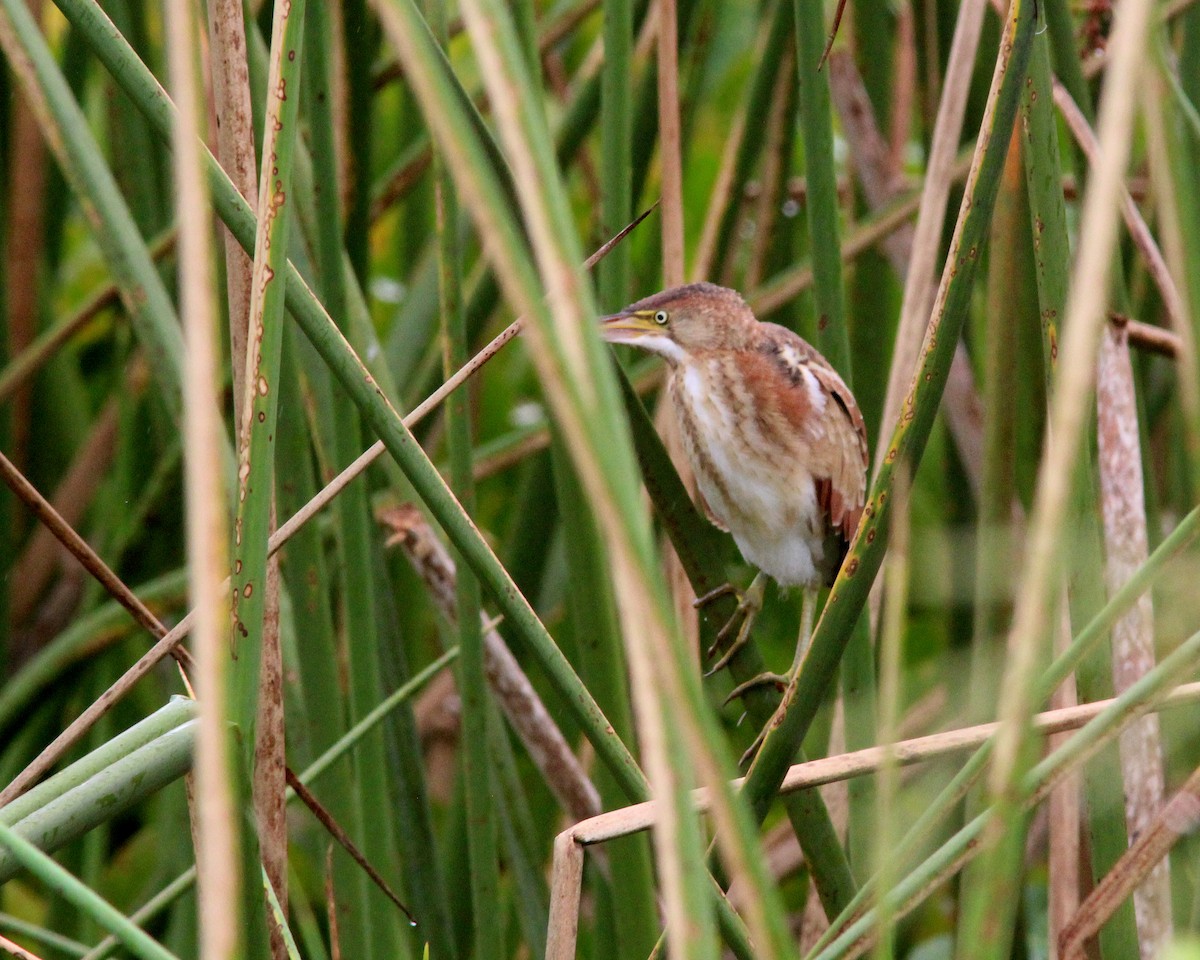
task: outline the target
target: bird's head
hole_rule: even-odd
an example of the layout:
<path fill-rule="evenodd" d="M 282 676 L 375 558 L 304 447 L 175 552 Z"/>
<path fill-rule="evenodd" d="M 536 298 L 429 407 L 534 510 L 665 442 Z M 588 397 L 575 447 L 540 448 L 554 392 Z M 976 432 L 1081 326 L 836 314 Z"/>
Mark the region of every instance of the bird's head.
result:
<path fill-rule="evenodd" d="M 665 290 L 639 301 L 619 313 L 602 318 L 601 334 L 608 342 L 627 344 L 662 355 L 672 362 L 679 362 L 704 350 L 736 349 L 749 344 L 757 322 L 751 310 L 736 291 L 709 283 L 697 283 Z"/>

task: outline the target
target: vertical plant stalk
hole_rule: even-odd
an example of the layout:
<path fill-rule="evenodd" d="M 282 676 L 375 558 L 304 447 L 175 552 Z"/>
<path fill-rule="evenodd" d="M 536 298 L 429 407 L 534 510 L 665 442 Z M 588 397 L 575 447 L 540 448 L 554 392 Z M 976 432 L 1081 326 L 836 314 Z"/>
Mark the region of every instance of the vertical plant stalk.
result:
<path fill-rule="evenodd" d="M 316 221 L 310 234 L 321 298 L 335 323 L 354 340 L 351 301 L 355 277 L 345 254 L 342 199 L 344 179 L 338 181 L 336 98 L 337 81 L 332 50 L 343 24 L 332 20 L 334 9 L 324 3 L 307 7 L 305 83 L 307 113 L 312 151 L 312 203 L 301 202 L 301 209 L 311 207 Z M 369 575 L 374 559 L 366 479 L 345 488 L 336 505 L 338 585 L 344 635 L 354 640 L 344 647 L 349 676 L 346 702 L 351 723 L 363 718 L 382 695 L 380 626 L 376 613 L 375 579 Z M 357 750 L 340 812 L 350 833 L 365 845 L 370 834 L 384 871 L 392 871 L 398 831 L 392 823 L 403 816 L 390 802 L 385 736 L 382 731 L 366 739 Z M 390 909 L 360 871 L 355 871 L 343 857 L 335 863 L 335 880 L 342 916 L 342 946 L 347 955 L 361 955 L 363 960 L 385 956 L 398 934 Z M 347 393 L 334 385 L 330 402 L 332 421 L 338 426 L 327 451 L 337 465 L 353 459 L 362 447 L 361 417 Z M 442 883 L 413 882 L 414 905 L 425 921 L 425 933 L 435 953 L 448 953 L 445 914 L 435 905 Z"/>
<path fill-rule="evenodd" d="M 202 133 L 194 5 L 188 0 L 172 0 L 166 11 L 167 42 L 177 110 L 174 155 L 179 231 L 180 297 L 186 337 L 184 437 L 187 543 L 199 712 L 194 778 L 196 855 L 199 890 L 200 957 L 204 960 L 230 960 L 238 955 L 241 930 L 239 892 L 241 888 L 238 818 L 233 800 L 227 726 L 225 671 L 228 646 L 227 513 L 224 501 L 220 452 L 223 430 L 218 404 L 219 387 L 214 278 L 210 240 L 210 204 L 201 155 Z"/>
<path fill-rule="evenodd" d="M 663 287 L 668 288 L 683 284 L 685 276 L 685 267 L 681 141 L 678 83 L 678 21 L 676 0 L 655 0 L 658 17 L 658 54 L 657 67 L 659 142 L 661 185 L 660 192 L 660 213 L 662 224 Z"/>
<path fill-rule="evenodd" d="M 662 232 L 662 271 L 664 289 L 683 284 L 686 275 L 683 200 L 682 141 L 679 94 L 678 37 L 679 24 L 676 0 L 654 0 L 658 12 L 657 73 L 660 177 L 660 212 Z M 668 544 L 665 551 L 665 572 L 677 622 L 684 635 L 688 650 L 698 649 L 698 616 L 693 604 L 694 597 L 678 558 Z M 677 425 L 664 404 L 656 417 L 656 424 L 674 463 L 690 488 L 694 486 Z"/>
<path fill-rule="evenodd" d="M 1190 193 L 1188 172 L 1176 173 L 1182 151 L 1179 141 L 1186 134 L 1168 119 L 1167 109 L 1170 99 L 1166 87 L 1175 80 L 1167 60 L 1165 32 L 1156 43 L 1158 55 L 1142 92 L 1148 160 L 1165 259 L 1173 276 L 1180 278 L 1177 288 L 1179 316 L 1173 326 L 1179 340 L 1175 355 L 1179 390 L 1184 418 L 1184 442 L 1192 489 L 1200 489 L 1200 368 L 1197 363 L 1195 316 L 1196 292 L 1194 270 L 1190 269 L 1187 235 L 1183 228 L 1184 212 L 1190 204 L 1180 199 Z"/>
<path fill-rule="evenodd" d="M 880 765 L 876 800 L 876 831 L 871 868 L 879 878 L 878 885 L 881 891 L 891 890 L 899 867 L 891 858 L 896 822 L 896 803 L 899 787 L 898 762 L 895 754 L 902 689 L 901 671 L 905 628 L 907 616 L 911 520 L 909 509 L 911 479 L 903 470 L 897 477 L 889 549 L 884 569 L 885 596 L 880 645 L 879 718 L 878 736 L 885 752 Z M 875 956 L 880 960 L 887 960 L 893 955 L 894 945 L 892 918 L 884 902 L 880 902 L 877 913 Z"/>
<path fill-rule="evenodd" d="M 237 189 L 252 208 L 258 205 L 255 151 L 242 3 L 237 0 L 211 0 L 207 3 L 212 83 L 216 114 L 221 118 L 217 132 L 217 157 Z M 242 424 L 245 389 L 246 355 L 252 283 L 252 261 L 226 227 L 222 232 L 224 248 L 235 424 Z"/>
<path fill-rule="evenodd" d="M 846 382 L 852 386 L 849 341 L 846 328 L 838 220 L 838 193 L 833 154 L 833 123 L 827 72 L 821 72 L 824 30 L 824 6 L 821 0 L 794 0 L 794 14 L 801 123 L 808 188 L 807 212 L 814 274 L 814 293 L 817 309 L 817 346 Z"/>
<path fill-rule="evenodd" d="M 1133 372 L 1126 329 L 1110 323 L 1102 336 L 1097 374 L 1097 418 L 1101 504 L 1105 535 L 1105 574 L 1110 594 L 1116 592 L 1146 560 L 1148 553 L 1143 473 Z M 1151 714 L 1124 730 L 1119 741 L 1124 788 L 1126 828 L 1132 839 L 1144 833 L 1162 806 L 1164 793 L 1163 758 L 1158 716 Z M 1114 688 L 1118 696 L 1155 665 L 1152 600 L 1147 593 L 1115 624 L 1112 632 Z M 1133 895 L 1142 960 L 1151 960 L 1160 953 L 1172 934 L 1170 875 L 1165 860 L 1152 869 Z"/>
<path fill-rule="evenodd" d="M 46 150 L 41 138 L 36 115 L 24 97 L 12 99 L 9 129 L 8 195 L 4 252 L 6 273 L 5 292 L 7 319 L 6 341 L 0 344 L 7 357 L 20 355 L 34 339 L 38 325 L 39 261 L 42 253 L 45 196 Z M 30 384 L 15 392 L 12 398 L 8 433 L 4 438 L 10 457 L 20 470 L 24 468 L 29 437 L 33 388 Z M 29 2 L 30 13 L 40 22 L 43 6 L 41 0 Z M 11 601 L 17 601 L 24 595 L 13 582 L 10 586 Z M 13 615 L 10 622 L 19 623 L 21 618 Z"/>
<path fill-rule="evenodd" d="M 1070 257 L 1057 127 L 1053 107 L 1049 37 L 1039 29 L 1031 57 L 1029 82 L 1023 92 L 1020 123 L 1026 184 L 1031 220 L 1034 271 L 1038 292 L 1044 381 L 1047 398 L 1054 395 L 1060 322 L 1066 310 Z M 1078 909 L 1080 882 L 1080 845 L 1082 822 L 1081 777 L 1070 773 L 1052 790 L 1048 803 L 1049 826 L 1048 875 L 1048 926 L 1053 940 Z M 1071 609 L 1065 593 L 1060 604 L 1059 626 L 1054 633 L 1057 658 L 1071 643 Z M 1053 707 L 1073 706 L 1079 700 L 1074 672 L 1055 688 L 1050 700 Z M 1066 741 L 1066 734 L 1054 734 L 1048 743 L 1055 750 Z M 1039 25 L 1045 22 L 1045 10 L 1039 10 Z"/>
<path fill-rule="evenodd" d="M 972 720 L 990 719 L 999 667 L 1003 662 L 1003 647 L 1010 622 L 1014 551 L 1012 526 L 1013 522 L 1016 398 L 1011 379 L 1017 355 L 1017 328 L 1020 322 L 1012 295 L 1013 282 L 1021 265 L 1020 248 L 1029 242 L 1019 207 L 1025 206 L 1021 145 L 1018 133 L 1014 128 L 993 218 L 987 292 L 987 321 L 983 347 L 984 382 L 983 469 L 977 506 L 978 518 L 970 707 Z"/>
<path fill-rule="evenodd" d="M 983 843 L 992 848 L 1021 822 L 1022 751 L 1028 735 L 1044 642 L 1055 622 L 1063 541 L 1062 533 L 1082 442 L 1106 302 L 1133 116 L 1133 104 L 1151 5 L 1145 0 L 1128 0 L 1117 12 L 1109 50 L 1111 59 L 1099 124 L 1101 162 L 1096 166 L 1085 198 L 1080 229 L 1080 244 L 1070 289 L 1058 385 L 1051 404 L 1048 431 L 1055 441 L 1047 446 L 1039 474 L 1028 545 L 1018 592 L 1007 667 L 1001 688 L 1000 728 L 988 789 L 998 804 Z M 1010 856 L 1002 868 L 989 871 L 988 883 L 977 888 L 981 902 L 1013 889 L 1020 863 Z"/>
<path fill-rule="evenodd" d="M 455 585 L 459 655 L 459 692 L 462 703 L 461 765 L 465 797 L 474 943 L 473 955 L 481 960 L 498 960 L 503 954 L 501 915 L 495 908 L 500 889 L 497 810 L 492 787 L 493 771 L 489 751 L 489 730 L 492 708 L 486 677 L 484 637 L 480 622 L 481 593 L 477 577 L 460 561 Z M 458 202 L 453 180 L 436 148 L 434 156 L 436 222 L 438 235 L 438 287 L 444 376 L 448 377 L 468 360 L 467 332 L 462 300 L 462 255 L 458 241 Z M 470 414 L 466 387 L 448 396 L 445 409 L 452 489 L 469 516 L 475 510 L 475 490 L 472 472 Z M 447 42 L 446 15 L 441 0 L 427 4 L 436 40 L 444 46 Z"/>
<path fill-rule="evenodd" d="M 951 173 L 961 133 L 970 84 L 969 79 L 975 61 L 987 0 L 966 0 L 959 8 L 947 66 L 946 80 L 938 107 L 912 247 L 913 258 L 908 271 L 879 435 L 885 437 L 891 434 L 899 418 L 902 402 L 920 358 L 920 345 L 929 319 L 935 291 L 935 270 L 952 178 Z M 887 450 L 881 442 L 877 447 L 874 460 L 874 474 L 879 475 Z"/>
<path fill-rule="evenodd" d="M 290 210 L 289 199 L 300 93 L 300 74 L 305 0 L 275 0 L 255 247 L 244 384 L 246 389 L 238 445 L 238 507 L 234 535 L 232 708 L 241 735 L 246 769 L 251 771 L 262 861 L 270 883 L 285 905 L 287 901 L 287 844 L 282 659 L 279 634 L 277 562 L 269 559 L 268 540 L 274 520 L 274 453 L 279 391 Z M 280 960 L 284 947 L 272 927 L 272 954 Z"/>
<path fill-rule="evenodd" d="M 1002 693 L 1002 727 L 990 784 L 997 795 L 1006 792 L 1018 774 L 1015 759 L 1031 713 L 1030 700 L 1039 640 L 1051 624 L 1058 579 L 1055 573 L 1062 543 L 1060 532 L 1087 415 L 1087 403 L 1095 372 L 1094 360 L 1101 333 L 1125 167 L 1129 155 L 1134 96 L 1150 9 L 1146 0 L 1130 0 L 1119 12 L 1110 46 L 1109 80 L 1100 116 L 1100 163 L 1096 166 L 1085 200 L 1080 232 L 1080 248 L 1073 273 L 1061 357 L 1059 384 L 1050 410 L 1050 429 L 1056 441 L 1048 446 L 1039 475 L 1036 501 L 1031 521 L 1031 536 L 1014 619 L 1011 656 Z"/>

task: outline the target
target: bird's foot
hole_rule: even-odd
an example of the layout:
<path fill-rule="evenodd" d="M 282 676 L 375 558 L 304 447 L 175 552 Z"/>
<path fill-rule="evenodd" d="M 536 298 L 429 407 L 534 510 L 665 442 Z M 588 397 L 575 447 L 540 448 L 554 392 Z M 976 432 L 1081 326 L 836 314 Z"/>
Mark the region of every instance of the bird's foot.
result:
<path fill-rule="evenodd" d="M 710 659 L 717 654 L 732 633 L 735 637 L 714 665 L 705 673 L 705 677 L 711 676 L 723 669 L 743 646 L 749 641 L 751 629 L 763 604 L 765 589 L 765 576 L 760 571 L 743 594 L 739 594 L 729 583 L 696 599 L 695 605 L 699 607 L 707 604 L 721 596 L 732 594 L 738 596 L 738 605 L 728 621 L 721 627 L 706 654 L 706 659 Z"/>

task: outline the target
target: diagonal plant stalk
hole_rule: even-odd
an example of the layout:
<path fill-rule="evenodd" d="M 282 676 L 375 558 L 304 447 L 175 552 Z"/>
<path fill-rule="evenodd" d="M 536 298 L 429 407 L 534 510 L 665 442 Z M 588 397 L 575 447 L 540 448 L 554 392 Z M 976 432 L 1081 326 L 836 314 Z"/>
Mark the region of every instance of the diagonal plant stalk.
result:
<path fill-rule="evenodd" d="M 193 745 L 196 738 L 195 704 L 179 698 L 119 737 L 107 743 L 58 775 L 42 785 L 34 797 L 31 793 L 5 808 L 0 823 L 11 827 L 41 850 L 57 849 L 107 823 L 184 775 L 193 766 Z M 0 885 L 18 873 L 18 859 L 0 850 Z M 143 740 L 150 731 L 155 733 L 152 739 Z"/>
<path fill-rule="evenodd" d="M 1034 21 L 1028 3 L 1015 2 L 1005 25 L 990 96 L 964 201 L 922 352 L 924 359 L 910 389 L 881 468 L 872 487 L 860 526 L 828 599 L 802 667 L 785 693 L 780 709 L 751 768 L 744 791 L 760 821 L 817 710 L 824 689 L 828 686 L 884 555 L 892 476 L 900 460 L 915 466 L 925 446 L 969 303 L 971 286 L 995 196 L 1010 129 L 1016 113 L 1030 48 Z"/>

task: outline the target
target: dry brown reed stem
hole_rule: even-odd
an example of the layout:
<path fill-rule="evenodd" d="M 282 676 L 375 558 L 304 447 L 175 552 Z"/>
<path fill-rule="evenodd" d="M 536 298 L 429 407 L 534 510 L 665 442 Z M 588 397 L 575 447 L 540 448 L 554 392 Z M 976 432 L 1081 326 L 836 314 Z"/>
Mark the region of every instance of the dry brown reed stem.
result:
<path fill-rule="evenodd" d="M 396 202 L 417 184 L 432 164 L 432 150 L 428 148 L 421 152 L 391 177 L 371 202 L 370 218 L 373 223 L 389 211 Z"/>
<path fill-rule="evenodd" d="M 22 353 L 34 340 L 38 327 L 40 262 L 42 253 L 45 206 L 46 152 L 36 115 L 24 95 L 13 98 L 9 132 L 9 185 L 6 209 L 5 248 L 5 292 L 7 320 L 7 353 L 11 357 Z M 10 454 L 18 466 L 24 466 L 30 437 L 33 391 L 30 385 L 14 391 L 9 423 L 10 432 L 6 439 Z M 39 21 L 43 5 L 41 0 L 28 0 L 31 12 Z"/>
<path fill-rule="evenodd" d="M 1184 835 L 1195 831 L 1200 824 L 1200 769 L 1196 769 L 1162 808 L 1112 868 L 1090 893 L 1058 940 L 1058 957 L 1062 960 L 1082 960 L 1087 954 L 1083 948 L 1149 873 L 1166 866 L 1166 855 Z"/>
<path fill-rule="evenodd" d="M 685 280 L 681 139 L 678 81 L 677 12 L 675 0 L 657 0 L 655 6 L 658 11 L 658 71 L 658 98 L 661 217 L 662 225 L 663 288 L 681 285 Z"/>
<path fill-rule="evenodd" d="M 229 776 L 225 667 L 228 656 L 229 598 L 226 584 L 228 521 L 222 478 L 221 450 L 225 434 L 219 404 L 220 386 L 210 204 L 200 153 L 203 137 L 202 100 L 198 75 L 196 9 L 188 0 L 171 0 L 164 15 L 173 96 L 177 106 L 173 155 L 179 229 L 179 271 L 180 309 L 185 339 L 183 426 L 187 540 L 186 555 L 194 614 L 199 715 L 193 772 L 200 951 L 201 960 L 224 960 L 238 956 L 241 933 L 237 919 L 242 881 L 239 858 L 239 820 Z"/>
<path fill-rule="evenodd" d="M 484 668 L 488 682 L 501 708 L 562 808 L 577 821 L 599 814 L 601 807 L 598 793 L 534 688 L 491 621 L 481 613 L 484 641 Z M 457 619 L 455 588 L 457 576 L 454 562 L 418 508 L 410 503 L 380 510 L 376 517 L 390 532 L 386 546 L 399 546 L 424 582 L 431 599 L 443 618 L 453 626 Z"/>
<path fill-rule="evenodd" d="M 1182 349 L 1181 338 L 1172 331 L 1126 317 L 1120 314 L 1112 313 L 1109 320 L 1114 324 L 1125 326 L 1130 346 L 1171 358 L 1177 357 Z"/>
<path fill-rule="evenodd" d="M 893 164 L 897 169 L 902 168 L 907 148 L 910 141 L 916 90 L 917 62 L 915 43 L 915 15 L 911 4 L 903 4 L 896 14 L 896 37 L 890 114 L 889 147 Z"/>
<path fill-rule="evenodd" d="M 1081 782 L 1078 771 L 1071 771 L 1051 790 L 1047 803 L 1048 837 L 1048 921 L 1052 942 L 1078 908 L 1080 884 Z M 1065 652 L 1071 641 L 1070 609 L 1065 593 L 1060 599 L 1059 625 L 1054 638 L 1054 653 L 1056 658 Z M 1071 708 L 1078 704 L 1076 678 L 1072 671 L 1050 696 L 1051 709 Z M 1050 734 L 1047 748 L 1052 752 L 1068 740 L 1068 732 Z"/>
<path fill-rule="evenodd" d="M 557 836 L 554 843 L 552 859 L 552 875 L 555 879 L 550 892 L 549 916 L 545 960 L 575 960 L 584 864 L 584 847 L 576 841 L 569 831 L 564 831 Z"/>
<path fill-rule="evenodd" d="M 214 107 L 221 120 L 217 129 L 217 158 L 236 188 L 252 208 L 257 206 L 256 164 L 242 3 L 237 0 L 212 0 L 207 5 Z M 222 227 L 230 333 L 235 423 L 240 423 L 244 391 L 245 361 L 251 285 L 252 260 L 227 228 Z"/>
<path fill-rule="evenodd" d="M 7 344 L 9 355 L 20 354 L 33 340 L 38 326 L 39 272 L 38 265 L 44 239 L 46 152 L 36 114 L 24 96 L 14 97 L 10 118 L 9 178 L 6 214 L 5 244 Z M 11 416 L 10 451 L 17 465 L 23 465 L 30 429 L 32 388 L 19 390 L 14 398 Z M 44 6 L 42 0 L 27 0 L 31 15 L 40 22 Z"/>
<path fill-rule="evenodd" d="M 1102 335 L 1097 376 L 1097 433 L 1101 507 L 1105 544 L 1105 577 L 1110 596 L 1119 590 L 1146 560 L 1148 553 L 1143 474 L 1134 379 L 1126 329 L 1109 323 Z M 1130 725 L 1119 737 L 1119 751 L 1124 785 L 1125 817 L 1128 836 L 1137 837 L 1147 828 L 1162 806 L 1164 787 L 1160 730 L 1157 716 L 1150 714 Z M 1119 695 L 1155 666 L 1152 601 L 1145 593 L 1112 627 L 1112 666 L 1114 690 Z M 1156 957 L 1171 935 L 1171 887 L 1166 864 L 1158 865 L 1135 892 L 1134 900 L 1139 942 L 1143 960 Z"/>
<path fill-rule="evenodd" d="M 290 768 L 286 768 L 286 783 L 327 831 L 343 848 L 393 904 L 415 925 L 416 921 L 412 914 L 378 871 L 370 862 L 328 810 L 305 785 Z"/>
<path fill-rule="evenodd" d="M 13 492 L 28 508 L 58 542 L 62 544 L 114 599 L 126 609 L 136 622 L 155 636 L 161 638 L 166 634 L 166 630 L 154 614 L 104 562 L 91 547 L 41 494 L 2 452 L 0 452 L 0 476 Z M 0 806 L 13 798 L 0 793 Z M 180 651 L 181 664 L 186 662 L 186 651 Z"/>
<path fill-rule="evenodd" d="M 328 925 L 331 960 L 341 960 L 341 949 L 338 925 L 338 914 L 336 894 L 334 885 L 333 854 L 334 847 L 331 843 L 327 848 L 325 862 L 325 883 L 324 887 L 327 923 Z"/>
<path fill-rule="evenodd" d="M 42 958 L 8 939 L 0 935 L 0 949 L 18 960 L 42 960 Z"/>
<path fill-rule="evenodd" d="M 889 436 L 894 428 L 903 396 L 912 379 L 936 289 L 936 266 L 941 247 L 940 239 L 951 183 L 951 173 L 962 127 L 970 78 L 976 57 L 986 0 L 967 0 L 960 6 L 937 113 L 903 298 L 901 316 L 888 379 L 880 436 Z M 878 472 L 887 445 L 879 444 L 876 451 L 873 471 Z"/>
<path fill-rule="evenodd" d="M 997 721 L 898 742 L 888 747 L 876 746 L 849 753 L 813 760 L 790 767 L 780 791 L 788 793 L 877 772 L 890 751 L 899 765 L 909 765 L 975 749 L 993 737 L 1001 727 Z M 650 801 L 604 813 L 591 820 L 575 825 L 566 831 L 579 845 L 591 845 L 646 830 L 654 824 L 657 813 L 656 801 Z M 1112 699 L 1036 714 L 1032 719 L 1033 730 L 1042 736 L 1080 728 L 1117 701 Z M 1200 702 L 1200 681 L 1177 686 L 1152 709 L 1158 710 Z M 701 788 L 694 792 L 697 810 L 706 811 L 709 803 L 708 790 Z M 743 781 L 740 777 L 731 784 L 738 789 Z"/>

